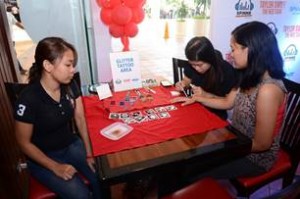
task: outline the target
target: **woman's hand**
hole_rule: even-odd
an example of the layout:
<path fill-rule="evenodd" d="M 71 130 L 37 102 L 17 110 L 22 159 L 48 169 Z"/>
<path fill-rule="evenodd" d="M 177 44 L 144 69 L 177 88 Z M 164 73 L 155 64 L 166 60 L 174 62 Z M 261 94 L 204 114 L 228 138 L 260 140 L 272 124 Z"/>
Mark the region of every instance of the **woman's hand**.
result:
<path fill-rule="evenodd" d="M 95 159 L 92 157 L 87 157 L 87 159 L 86 159 L 89 166 L 94 173 L 96 172 L 95 165 Z"/>
<path fill-rule="evenodd" d="M 182 81 L 180 81 L 175 84 L 175 89 L 178 91 L 182 91 L 186 86 L 184 82 Z"/>
<path fill-rule="evenodd" d="M 191 104 L 195 102 L 196 100 L 193 98 L 182 97 L 178 97 L 171 100 L 172 103 L 183 102 L 181 105 L 183 106 Z"/>
<path fill-rule="evenodd" d="M 193 95 L 198 96 L 199 96 L 203 95 L 204 91 L 200 86 L 196 86 L 192 84 L 190 84 L 190 85 L 192 89 Z"/>
<path fill-rule="evenodd" d="M 68 164 L 57 164 L 53 170 L 53 171 L 57 176 L 62 178 L 63 179 L 67 181 L 68 180 L 72 179 L 74 175 L 77 171 L 72 165 Z"/>

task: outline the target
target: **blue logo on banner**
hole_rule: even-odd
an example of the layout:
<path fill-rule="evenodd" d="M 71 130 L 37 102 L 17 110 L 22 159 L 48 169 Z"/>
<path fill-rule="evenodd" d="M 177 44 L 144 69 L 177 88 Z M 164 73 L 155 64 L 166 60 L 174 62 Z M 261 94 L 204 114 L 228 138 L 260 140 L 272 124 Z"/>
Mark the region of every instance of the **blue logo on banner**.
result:
<path fill-rule="evenodd" d="M 274 22 L 271 22 L 267 23 L 267 24 L 272 31 L 275 35 L 278 33 L 278 29 L 275 24 Z"/>
<path fill-rule="evenodd" d="M 296 45 L 292 44 L 290 45 L 286 48 L 286 49 L 283 54 L 286 61 L 294 61 L 298 52 Z"/>
<path fill-rule="evenodd" d="M 300 15 L 300 5 L 298 6 L 294 5 L 296 6 L 291 6 L 290 8 L 290 12 L 295 15 Z"/>
<path fill-rule="evenodd" d="M 254 8 L 254 3 L 251 2 L 251 0 L 239 0 L 235 5 L 235 9 L 237 12 L 237 17 L 247 17 L 251 16 L 251 12 Z"/>
<path fill-rule="evenodd" d="M 123 82 L 119 79 L 116 79 L 115 82 L 117 84 L 121 84 Z"/>

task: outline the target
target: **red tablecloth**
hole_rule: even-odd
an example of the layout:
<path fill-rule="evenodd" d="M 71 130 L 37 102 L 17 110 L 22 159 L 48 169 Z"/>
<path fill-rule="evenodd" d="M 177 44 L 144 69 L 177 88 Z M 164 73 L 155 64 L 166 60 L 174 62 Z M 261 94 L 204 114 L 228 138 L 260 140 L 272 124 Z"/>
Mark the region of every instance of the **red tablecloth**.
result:
<path fill-rule="evenodd" d="M 109 98 L 103 100 L 104 104 L 104 107 L 111 112 L 125 112 L 127 111 L 140 109 L 170 104 L 171 95 L 170 93 L 170 89 L 159 86 L 158 87 L 154 87 L 149 90 L 148 90 L 144 88 L 136 89 L 144 98 L 144 101 L 140 100 L 138 95 L 136 91 L 135 90 L 118 92 L 113 93 L 113 96 Z M 131 98 L 132 99 L 135 98 L 134 102 L 130 103 Z M 121 106 L 120 103 L 124 103 Z M 127 96 L 127 100 L 126 102 L 126 98 Z"/>
<path fill-rule="evenodd" d="M 100 130 L 117 121 L 108 118 L 109 116 L 109 111 L 104 106 L 104 102 L 99 100 L 98 96 L 90 96 L 88 97 L 83 97 L 88 128 L 93 150 L 94 156 L 100 155 L 147 145 L 161 142 L 172 139 L 181 137 L 183 136 L 195 134 L 218 128 L 221 128 L 227 125 L 227 122 L 222 120 L 197 103 L 187 106 L 182 107 L 179 103 L 174 105 L 179 109 L 169 112 L 171 117 L 162 119 L 138 123 L 128 124 L 134 128 L 129 134 L 116 141 L 108 139 L 100 134 Z"/>

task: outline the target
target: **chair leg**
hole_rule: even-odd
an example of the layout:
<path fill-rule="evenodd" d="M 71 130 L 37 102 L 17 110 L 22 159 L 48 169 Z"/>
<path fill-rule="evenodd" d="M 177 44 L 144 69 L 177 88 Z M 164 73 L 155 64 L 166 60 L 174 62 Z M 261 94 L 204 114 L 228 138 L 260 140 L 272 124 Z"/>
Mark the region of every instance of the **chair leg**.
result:
<path fill-rule="evenodd" d="M 298 164 L 299 160 L 297 159 L 298 160 L 293 160 L 294 164 L 293 162 L 292 167 L 287 174 L 283 177 L 282 188 L 284 188 L 292 184 L 295 176 L 296 170 L 297 172 Z"/>
<path fill-rule="evenodd" d="M 295 175 L 293 174 L 295 173 L 290 171 L 287 175 L 283 177 L 282 186 L 282 188 L 286 188 L 287 187 L 293 183 L 294 177 Z"/>
<path fill-rule="evenodd" d="M 237 197 L 244 198 L 249 198 L 251 194 L 251 192 L 248 192 L 250 191 L 246 189 L 242 186 L 234 179 L 230 180 L 230 181 L 234 186 L 237 192 Z"/>

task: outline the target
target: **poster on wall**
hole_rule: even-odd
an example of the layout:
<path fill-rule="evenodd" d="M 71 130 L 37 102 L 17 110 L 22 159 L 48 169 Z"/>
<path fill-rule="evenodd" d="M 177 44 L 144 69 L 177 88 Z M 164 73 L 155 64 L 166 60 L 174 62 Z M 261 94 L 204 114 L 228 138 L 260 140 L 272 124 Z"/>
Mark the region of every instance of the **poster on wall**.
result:
<path fill-rule="evenodd" d="M 300 4 L 300 0 L 227 0 L 225 4 L 223 1 L 211 1 L 211 26 L 210 37 L 215 47 L 222 52 L 224 58 L 230 61 L 230 52 L 231 50 L 229 44 L 231 31 L 237 26 L 243 23 L 251 21 L 260 21 L 268 24 L 276 36 L 283 60 L 284 60 L 284 68 L 287 78 L 300 83 Z"/>
<path fill-rule="evenodd" d="M 132 51 L 127 51 L 123 52 L 118 52 L 110 53 L 110 58 L 112 74 L 114 90 L 115 92 L 134 89 L 143 87 L 142 86 L 142 82 L 141 78 L 140 65 L 139 59 L 138 52 Z"/>

